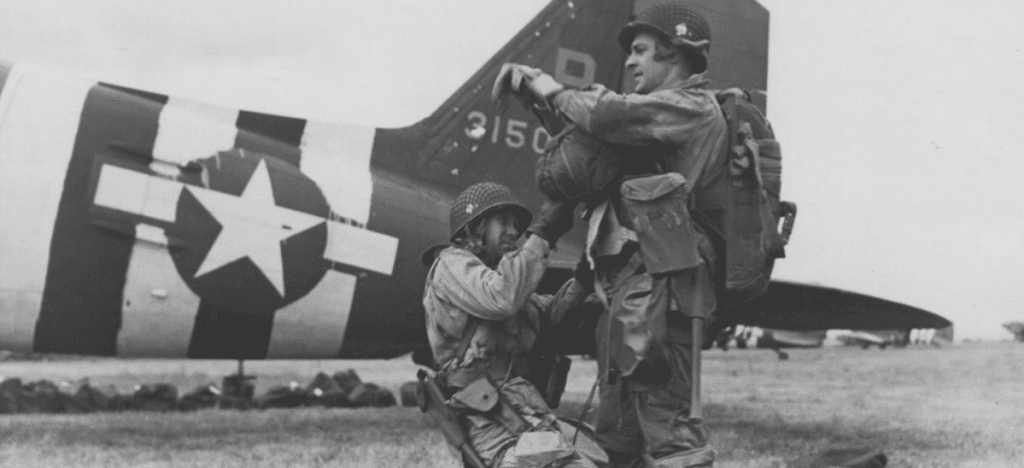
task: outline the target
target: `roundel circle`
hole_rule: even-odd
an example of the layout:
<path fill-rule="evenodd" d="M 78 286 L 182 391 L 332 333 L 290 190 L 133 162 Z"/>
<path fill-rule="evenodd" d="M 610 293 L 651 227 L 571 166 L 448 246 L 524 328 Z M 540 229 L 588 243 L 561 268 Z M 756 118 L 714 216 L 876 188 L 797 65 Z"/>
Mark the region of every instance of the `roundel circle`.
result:
<path fill-rule="evenodd" d="M 174 264 L 182 279 L 205 303 L 244 314 L 248 310 L 279 309 L 305 296 L 320 282 L 331 264 L 323 258 L 327 239 L 326 219 L 332 214 L 330 208 L 318 185 L 294 167 L 271 156 L 235 148 L 195 161 L 182 176 L 187 185 L 178 198 L 175 226 L 167 230 L 168 237 L 183 244 L 171 250 Z"/>

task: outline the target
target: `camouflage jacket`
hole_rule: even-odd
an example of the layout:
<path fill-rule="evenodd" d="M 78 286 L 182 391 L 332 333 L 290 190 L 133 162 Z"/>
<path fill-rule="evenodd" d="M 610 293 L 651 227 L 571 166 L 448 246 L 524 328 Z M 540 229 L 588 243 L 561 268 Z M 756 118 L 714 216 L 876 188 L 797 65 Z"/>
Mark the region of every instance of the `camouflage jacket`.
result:
<path fill-rule="evenodd" d="M 699 188 L 703 169 L 715 165 L 727 136 L 726 122 L 715 97 L 715 93 L 707 88 L 709 81 L 702 75 L 695 75 L 684 81 L 669 83 L 647 94 L 621 94 L 613 92 L 600 85 L 595 85 L 583 90 L 566 90 L 559 93 L 553 99 L 554 106 L 571 120 L 601 140 L 633 146 L 660 146 L 667 165 L 664 170 L 682 174 L 688 180 L 690 188 Z"/>

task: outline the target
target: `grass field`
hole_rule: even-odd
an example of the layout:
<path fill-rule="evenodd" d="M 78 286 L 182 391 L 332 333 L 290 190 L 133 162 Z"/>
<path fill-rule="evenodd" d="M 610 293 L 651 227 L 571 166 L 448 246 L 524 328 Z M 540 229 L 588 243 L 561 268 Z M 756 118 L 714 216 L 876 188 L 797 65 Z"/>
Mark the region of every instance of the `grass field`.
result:
<path fill-rule="evenodd" d="M 835 443 L 858 442 L 883 448 L 893 467 L 1024 467 L 1024 345 L 1005 342 L 885 351 L 836 348 L 791 351 L 789 361 L 779 361 L 767 350 L 705 352 L 705 397 L 714 443 L 720 454 L 719 467 L 784 467 L 785 462 Z M 459 467 L 442 438 L 415 408 L 342 410 L 309 408 L 298 410 L 233 411 L 207 410 L 191 413 L 114 413 L 83 415 L 7 415 L 0 417 L 0 466 L 230 466 Z M 137 383 L 173 382 L 183 389 L 216 380 L 236 369 L 232 361 L 71 360 L 66 361 L 0 363 L 0 375 L 31 379 L 76 380 L 88 376 L 94 385 L 112 384 L 127 393 Z M 317 372 L 355 368 L 364 379 L 395 389 L 414 375 L 415 367 L 405 358 L 391 361 L 247 362 L 246 372 L 258 374 L 257 391 L 294 380 L 304 384 Z M 593 362 L 576 361 L 563 410 L 576 417 L 594 378 Z"/>

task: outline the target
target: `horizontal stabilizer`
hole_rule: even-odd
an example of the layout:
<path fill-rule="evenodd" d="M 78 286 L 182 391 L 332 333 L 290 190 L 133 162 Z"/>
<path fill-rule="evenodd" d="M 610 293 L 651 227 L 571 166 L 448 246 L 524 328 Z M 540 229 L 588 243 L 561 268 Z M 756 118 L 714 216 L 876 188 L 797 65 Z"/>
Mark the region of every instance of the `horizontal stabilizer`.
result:
<path fill-rule="evenodd" d="M 741 323 L 745 325 L 790 330 L 818 330 L 837 329 L 872 330 L 895 329 L 905 330 L 926 328 L 941 329 L 953 325 L 950 321 L 932 312 L 889 300 L 834 288 L 781 281 L 772 281 L 766 293 L 757 299 L 737 307 L 734 311 L 744 318 Z"/>

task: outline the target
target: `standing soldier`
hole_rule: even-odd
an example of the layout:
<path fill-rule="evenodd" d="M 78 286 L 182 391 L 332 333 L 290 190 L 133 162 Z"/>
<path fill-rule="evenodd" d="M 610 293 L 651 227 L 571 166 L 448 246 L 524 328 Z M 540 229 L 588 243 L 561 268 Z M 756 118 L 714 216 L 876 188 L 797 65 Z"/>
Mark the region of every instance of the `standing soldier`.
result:
<path fill-rule="evenodd" d="M 707 68 L 711 31 L 706 19 L 693 6 L 677 3 L 659 3 L 648 6 L 620 30 L 619 43 L 627 52 L 626 68 L 635 81 L 634 93 L 618 94 L 596 84 L 584 90 L 568 90 L 542 71 L 518 65 L 507 67 L 532 100 L 552 107 L 574 125 L 602 141 L 628 147 L 616 152 L 623 168 L 642 159 L 655 162 L 661 175 L 624 182 L 621 199 L 616 191 L 604 202 L 593 205 L 586 253 L 595 265 L 597 291 L 609 308 L 597 335 L 601 383 L 601 401 L 596 423 L 598 438 L 616 466 L 712 467 L 716 454 L 708 444 L 708 428 L 700 417 L 691 417 L 692 381 L 700 378 L 691 371 L 697 341 L 688 317 L 710 317 L 717 304 L 714 276 L 715 251 L 705 229 L 693 222 L 686 208 L 686 196 L 700 196 L 722 164 L 721 151 L 727 139 L 727 123 L 703 73 Z M 662 224 L 673 224 L 670 232 L 658 234 Z M 674 198 L 676 202 L 657 203 Z"/>
<path fill-rule="evenodd" d="M 470 186 L 456 198 L 450 212 L 451 246 L 439 252 L 428 274 L 424 295 L 428 339 L 439 370 L 436 378 L 447 401 L 445 405 L 454 410 L 470 444 L 484 464 L 493 467 L 546 466 L 595 467 L 594 463 L 579 454 L 562 432 L 573 433 L 555 418 L 539 391 L 525 378 L 532 370 L 527 355 L 538 341 L 539 333 L 551 333 L 541 324 L 556 325 L 582 306 L 590 291 L 573 278 L 552 297 L 534 294 L 546 269 L 551 246 L 571 227 L 571 220 L 553 216 L 549 208 L 529 229 L 531 235 L 520 249 L 516 244 L 524 227 L 530 225 L 531 211 L 518 202 L 508 188 L 495 183 L 485 182 Z M 592 442 L 589 455 L 600 461 L 604 454 Z M 587 435 L 579 434 L 577 442 L 585 441 Z"/>

